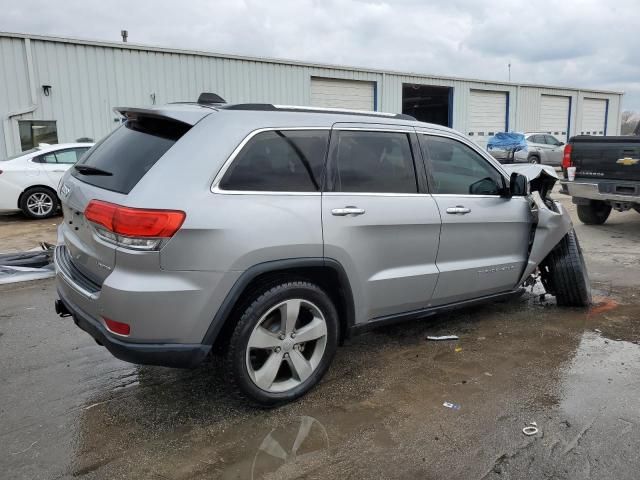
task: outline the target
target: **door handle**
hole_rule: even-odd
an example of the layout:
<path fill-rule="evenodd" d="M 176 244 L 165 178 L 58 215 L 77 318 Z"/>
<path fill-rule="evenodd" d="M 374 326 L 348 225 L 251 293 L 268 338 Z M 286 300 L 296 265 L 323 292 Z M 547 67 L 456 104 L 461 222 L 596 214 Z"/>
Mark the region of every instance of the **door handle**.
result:
<path fill-rule="evenodd" d="M 471 212 L 471 210 L 472 209 L 461 206 L 458 206 L 454 207 L 450 207 L 445 210 L 449 214 L 459 214 L 463 215 Z"/>
<path fill-rule="evenodd" d="M 355 216 L 364 214 L 366 210 L 359 208 L 350 206 L 346 206 L 348 207 L 332 209 L 331 213 L 335 216 L 344 216 L 351 215 Z"/>

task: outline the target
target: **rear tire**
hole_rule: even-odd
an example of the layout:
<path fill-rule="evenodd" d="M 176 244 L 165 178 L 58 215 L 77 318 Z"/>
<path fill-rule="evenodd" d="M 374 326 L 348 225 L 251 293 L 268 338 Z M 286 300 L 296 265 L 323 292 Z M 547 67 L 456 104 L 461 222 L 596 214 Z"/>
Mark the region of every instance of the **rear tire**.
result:
<path fill-rule="evenodd" d="M 540 265 L 542 282 L 548 293 L 555 296 L 558 306 L 587 307 L 591 304 L 591 288 L 585 261 L 575 231 L 571 229 L 554 248 Z"/>
<path fill-rule="evenodd" d="M 541 164 L 540 159 L 537 155 L 533 155 L 529 157 L 529 163 L 534 164 Z"/>
<path fill-rule="evenodd" d="M 59 207 L 59 202 L 56 193 L 51 189 L 44 187 L 34 187 L 25 191 L 20 198 L 19 206 L 26 217 L 34 219 L 44 219 L 56 215 Z"/>
<path fill-rule="evenodd" d="M 263 407 L 271 407 L 293 401 L 310 391 L 321 379 L 329 368 L 335 354 L 338 342 L 338 316 L 330 297 L 317 285 L 303 281 L 290 281 L 267 287 L 248 298 L 237 313 L 240 317 L 233 330 L 224 357 L 224 371 L 230 375 L 230 382 L 235 394 Z"/>
<path fill-rule="evenodd" d="M 582 223 L 589 225 L 600 225 L 605 223 L 611 213 L 612 207 L 601 201 L 592 201 L 587 205 L 577 205 L 577 214 Z"/>

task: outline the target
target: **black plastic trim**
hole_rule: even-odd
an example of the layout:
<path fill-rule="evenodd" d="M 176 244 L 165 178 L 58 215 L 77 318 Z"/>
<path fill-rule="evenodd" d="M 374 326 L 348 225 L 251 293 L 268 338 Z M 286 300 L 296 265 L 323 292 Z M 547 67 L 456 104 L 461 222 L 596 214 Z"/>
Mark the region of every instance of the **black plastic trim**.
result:
<path fill-rule="evenodd" d="M 468 300 L 407 312 L 374 318 L 367 322 L 355 325 L 351 329 L 351 335 L 361 334 L 372 329 L 384 326 L 422 318 L 452 310 L 478 305 L 484 303 L 515 297 L 522 295 L 525 289 L 518 288 L 518 289 Z"/>
<path fill-rule="evenodd" d="M 55 310 L 63 314 L 71 313 L 77 326 L 93 337 L 95 341 L 107 348 L 112 355 L 121 360 L 137 364 L 153 365 L 178 368 L 193 368 L 200 364 L 207 356 L 211 349 L 211 345 L 195 344 L 159 344 L 126 342 L 116 338 L 107 331 L 100 321 L 92 317 L 74 304 L 58 289 L 58 295 L 64 307 L 58 303 Z"/>
<path fill-rule="evenodd" d="M 333 259 L 318 257 L 304 257 L 265 262 L 254 266 L 246 270 L 235 283 L 218 309 L 205 335 L 202 343 L 206 345 L 212 345 L 225 324 L 235 306 L 240 299 L 244 291 L 251 281 L 260 275 L 296 268 L 317 267 L 334 269 L 340 280 L 340 289 L 344 292 L 347 314 L 346 330 L 348 331 L 355 322 L 355 312 L 352 292 L 346 272 L 340 263 Z"/>

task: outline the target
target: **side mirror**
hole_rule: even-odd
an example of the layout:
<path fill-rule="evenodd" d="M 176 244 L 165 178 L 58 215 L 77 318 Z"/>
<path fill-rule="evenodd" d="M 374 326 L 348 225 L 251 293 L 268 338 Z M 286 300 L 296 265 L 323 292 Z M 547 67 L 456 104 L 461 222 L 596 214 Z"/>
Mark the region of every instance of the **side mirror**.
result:
<path fill-rule="evenodd" d="M 526 176 L 523 175 L 516 172 L 512 172 L 510 177 L 509 190 L 510 196 L 526 196 L 529 192 L 529 182 Z"/>
<path fill-rule="evenodd" d="M 559 142 L 558 141 L 557 146 L 562 146 L 566 144 L 563 142 Z"/>

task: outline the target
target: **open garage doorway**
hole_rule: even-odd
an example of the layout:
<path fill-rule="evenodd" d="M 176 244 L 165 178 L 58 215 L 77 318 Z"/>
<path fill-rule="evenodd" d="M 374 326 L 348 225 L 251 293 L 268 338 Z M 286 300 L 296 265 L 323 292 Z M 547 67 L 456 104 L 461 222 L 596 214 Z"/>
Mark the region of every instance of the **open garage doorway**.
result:
<path fill-rule="evenodd" d="M 451 127 L 452 125 L 453 88 L 418 84 L 403 84 L 402 91 L 402 113 L 410 115 L 421 121 Z"/>

